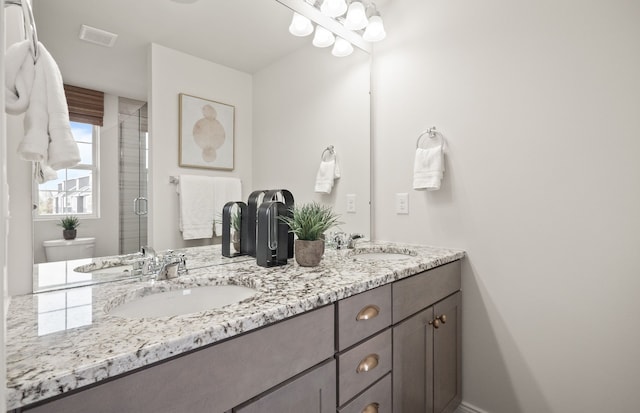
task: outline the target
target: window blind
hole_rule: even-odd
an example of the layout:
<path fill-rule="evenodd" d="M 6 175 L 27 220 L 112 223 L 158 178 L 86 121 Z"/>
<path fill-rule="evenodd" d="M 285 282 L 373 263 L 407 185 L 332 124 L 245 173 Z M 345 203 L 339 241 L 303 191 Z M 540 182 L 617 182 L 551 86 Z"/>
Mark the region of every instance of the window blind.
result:
<path fill-rule="evenodd" d="M 69 110 L 69 117 L 71 121 L 78 122 L 87 123 L 99 126 L 103 126 L 104 108 L 104 93 L 102 92 L 65 84 L 64 89 Z"/>

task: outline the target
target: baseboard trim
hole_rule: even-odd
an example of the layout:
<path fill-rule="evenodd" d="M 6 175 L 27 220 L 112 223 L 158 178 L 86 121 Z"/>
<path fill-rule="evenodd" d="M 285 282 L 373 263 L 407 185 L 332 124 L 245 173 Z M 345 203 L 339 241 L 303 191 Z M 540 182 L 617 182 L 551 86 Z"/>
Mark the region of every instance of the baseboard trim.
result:
<path fill-rule="evenodd" d="M 455 412 L 456 413 L 490 413 L 470 404 L 463 401 Z"/>

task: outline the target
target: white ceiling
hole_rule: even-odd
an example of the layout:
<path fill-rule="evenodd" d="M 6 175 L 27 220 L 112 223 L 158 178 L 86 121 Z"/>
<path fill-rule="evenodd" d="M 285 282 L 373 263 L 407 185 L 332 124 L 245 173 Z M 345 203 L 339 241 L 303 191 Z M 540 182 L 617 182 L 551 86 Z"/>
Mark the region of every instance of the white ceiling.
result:
<path fill-rule="evenodd" d="M 309 47 L 310 39 L 291 36 L 287 31 L 292 12 L 274 0 L 200 0 L 190 3 L 183 3 L 170 0 L 32 0 L 39 38 L 57 61 L 66 83 L 98 89 L 116 95 L 146 100 L 147 92 L 147 49 L 151 42 L 174 49 L 248 73 L 253 73 L 300 47 Z M 114 48 L 108 48 L 79 40 L 78 35 L 82 24 L 119 34 Z"/>

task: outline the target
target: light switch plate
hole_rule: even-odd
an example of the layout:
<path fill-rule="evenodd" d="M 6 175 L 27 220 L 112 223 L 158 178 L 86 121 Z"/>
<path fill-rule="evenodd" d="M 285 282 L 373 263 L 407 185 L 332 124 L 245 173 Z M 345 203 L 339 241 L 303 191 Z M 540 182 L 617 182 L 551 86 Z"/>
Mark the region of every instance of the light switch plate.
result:
<path fill-rule="evenodd" d="M 349 213 L 356 213 L 356 195 L 354 194 L 348 194 L 346 195 L 347 203 L 346 212 Z"/>
<path fill-rule="evenodd" d="M 396 213 L 399 214 L 409 214 L 408 193 L 397 193 L 396 196 Z"/>

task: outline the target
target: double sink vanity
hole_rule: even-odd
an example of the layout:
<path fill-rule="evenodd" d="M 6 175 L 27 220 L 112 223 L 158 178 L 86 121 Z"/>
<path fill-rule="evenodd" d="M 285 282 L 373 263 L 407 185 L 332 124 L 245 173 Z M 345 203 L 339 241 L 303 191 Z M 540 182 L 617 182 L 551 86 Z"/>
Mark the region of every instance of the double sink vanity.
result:
<path fill-rule="evenodd" d="M 220 259 L 220 246 L 186 249 L 188 274 L 167 281 L 152 281 L 137 276 L 12 298 L 7 317 L 7 409 L 14 412 L 187 412 L 244 413 L 295 412 L 383 413 L 454 412 L 460 401 L 460 262 L 465 252 L 450 249 L 382 242 L 362 242 L 355 250 L 327 250 L 319 267 L 303 268 L 294 263 L 270 268 L 258 267 L 253 259 Z M 207 265 L 209 255 L 225 265 Z M 113 275 L 114 267 L 104 273 Z"/>

